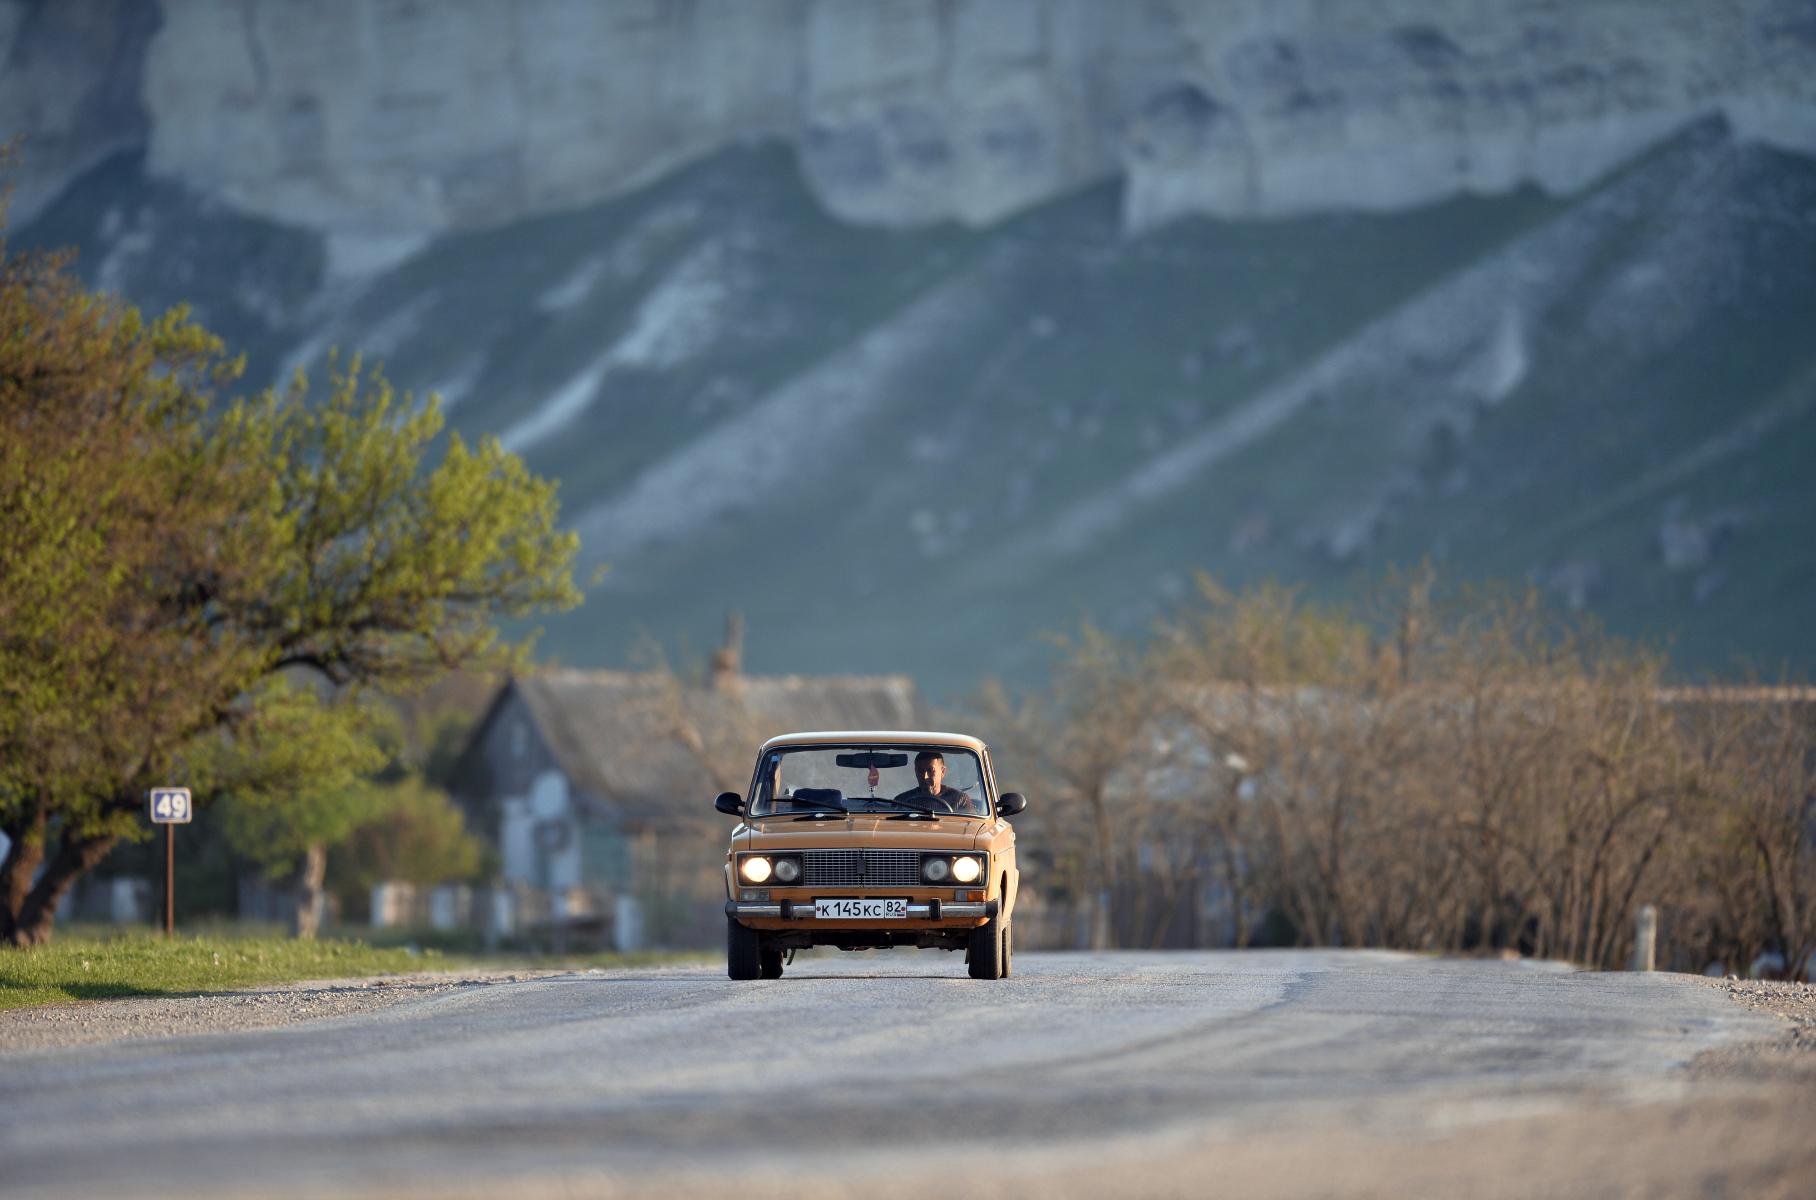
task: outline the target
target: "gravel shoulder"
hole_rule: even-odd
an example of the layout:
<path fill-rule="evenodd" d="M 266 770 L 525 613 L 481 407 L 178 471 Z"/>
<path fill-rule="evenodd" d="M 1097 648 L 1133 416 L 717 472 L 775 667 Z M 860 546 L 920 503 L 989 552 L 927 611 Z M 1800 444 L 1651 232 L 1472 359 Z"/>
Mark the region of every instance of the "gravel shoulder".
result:
<path fill-rule="evenodd" d="M 1690 1073 L 1692 1080 L 1766 1082 L 1816 1088 L 1816 986 L 1789 982 L 1725 980 L 1691 976 L 1700 984 L 1722 991 L 1734 1002 L 1753 1011 L 1775 1014 L 1785 1020 L 1786 1030 L 1780 1039 L 1747 1042 L 1704 1053 L 1691 1064 Z"/>
<path fill-rule="evenodd" d="M 128 1040 L 243 1031 L 357 1015 L 456 989 L 491 986 L 573 973 L 572 969 L 518 970 L 425 971 L 389 976 L 304 981 L 186 997 L 145 997 L 72 1002 L 0 1011 L 0 1054 Z"/>

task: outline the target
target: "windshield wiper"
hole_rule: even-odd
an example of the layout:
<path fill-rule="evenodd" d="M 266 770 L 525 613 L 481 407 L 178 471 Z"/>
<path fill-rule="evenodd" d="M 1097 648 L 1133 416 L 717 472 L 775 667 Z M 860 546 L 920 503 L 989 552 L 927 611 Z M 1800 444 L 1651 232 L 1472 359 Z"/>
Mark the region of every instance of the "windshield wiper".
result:
<path fill-rule="evenodd" d="M 906 801 L 894 798 L 869 798 L 868 803 L 879 803 L 896 805 L 913 812 L 922 813 L 938 819 L 943 814 L 929 806 L 919 806 Z"/>
<path fill-rule="evenodd" d="M 780 818 L 795 818 L 828 814 L 849 815 L 850 810 L 840 807 L 823 805 L 814 808 L 779 811 L 754 815 L 751 819 L 762 820 Z"/>

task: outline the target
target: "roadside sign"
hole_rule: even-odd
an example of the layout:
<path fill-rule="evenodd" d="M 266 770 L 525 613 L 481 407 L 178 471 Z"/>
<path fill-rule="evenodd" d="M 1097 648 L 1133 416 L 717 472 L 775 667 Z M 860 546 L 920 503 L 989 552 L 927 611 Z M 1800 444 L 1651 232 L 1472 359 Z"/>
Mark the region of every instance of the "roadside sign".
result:
<path fill-rule="evenodd" d="M 174 937 L 175 876 L 174 845 L 175 824 L 192 822 L 193 814 L 192 794 L 189 788 L 153 788 L 147 794 L 148 811 L 151 822 L 164 825 L 166 846 L 164 923 L 165 937 Z"/>
<path fill-rule="evenodd" d="M 191 823 L 193 815 L 192 795 L 188 788 L 160 788 L 149 791 L 149 818 L 153 823 L 162 824 Z"/>

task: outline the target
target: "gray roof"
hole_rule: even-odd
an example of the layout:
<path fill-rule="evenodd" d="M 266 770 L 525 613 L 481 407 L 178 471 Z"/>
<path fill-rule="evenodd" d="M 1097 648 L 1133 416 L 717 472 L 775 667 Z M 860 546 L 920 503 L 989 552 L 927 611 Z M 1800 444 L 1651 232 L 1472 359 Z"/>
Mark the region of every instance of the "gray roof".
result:
<path fill-rule="evenodd" d="M 583 796 L 629 821 L 673 818 L 676 800 L 702 805 L 720 790 L 745 790 L 759 746 L 770 737 L 800 730 L 851 728 L 912 728 L 920 711 L 913 679 L 907 675 L 806 677 L 734 675 L 712 686 L 685 682 L 666 672 L 553 670 L 513 679 L 512 684 L 569 781 Z"/>

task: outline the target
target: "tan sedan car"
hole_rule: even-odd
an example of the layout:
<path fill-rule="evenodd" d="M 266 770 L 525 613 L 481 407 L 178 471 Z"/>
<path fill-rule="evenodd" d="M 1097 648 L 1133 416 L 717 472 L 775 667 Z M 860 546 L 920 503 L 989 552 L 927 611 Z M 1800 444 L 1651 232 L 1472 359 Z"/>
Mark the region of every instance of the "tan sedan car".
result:
<path fill-rule="evenodd" d="M 997 793 L 988 747 L 976 738 L 956 734 L 908 732 L 826 732 L 792 734 L 771 739 L 761 748 L 747 795 L 721 793 L 716 809 L 741 818 L 731 837 L 726 864 L 729 976 L 734 979 L 778 978 L 796 950 L 816 945 L 858 950 L 906 946 L 964 951 L 972 978 L 1008 978 L 1012 959 L 1012 918 L 1018 878 L 1014 831 L 1006 819 L 1026 807 L 1021 793 Z"/>

